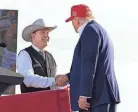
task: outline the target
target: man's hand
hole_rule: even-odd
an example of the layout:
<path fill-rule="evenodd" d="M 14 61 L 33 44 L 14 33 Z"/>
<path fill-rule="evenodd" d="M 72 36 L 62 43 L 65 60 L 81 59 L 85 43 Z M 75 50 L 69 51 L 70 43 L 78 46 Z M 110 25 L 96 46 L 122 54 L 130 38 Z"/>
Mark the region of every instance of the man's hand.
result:
<path fill-rule="evenodd" d="M 56 78 L 56 86 L 65 86 L 67 83 L 69 81 L 67 76 L 65 75 L 57 75 Z"/>
<path fill-rule="evenodd" d="M 89 110 L 87 109 L 91 106 L 90 105 L 87 101 L 87 98 L 85 97 L 79 97 L 78 104 L 79 104 L 79 108 L 85 110 Z"/>

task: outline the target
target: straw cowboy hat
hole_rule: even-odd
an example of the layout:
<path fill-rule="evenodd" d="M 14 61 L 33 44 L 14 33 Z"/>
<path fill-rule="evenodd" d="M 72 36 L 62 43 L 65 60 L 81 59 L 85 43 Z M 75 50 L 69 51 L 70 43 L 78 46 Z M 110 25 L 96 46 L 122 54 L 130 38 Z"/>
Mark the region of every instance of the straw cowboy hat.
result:
<path fill-rule="evenodd" d="M 31 38 L 30 37 L 31 33 L 33 33 L 35 31 L 43 29 L 46 29 L 50 31 L 55 30 L 53 29 L 57 28 L 57 26 L 49 27 L 50 26 L 45 26 L 43 19 L 37 19 L 37 20 L 30 25 L 29 25 L 23 29 L 22 36 L 25 41 L 30 42 L 31 42 Z"/>

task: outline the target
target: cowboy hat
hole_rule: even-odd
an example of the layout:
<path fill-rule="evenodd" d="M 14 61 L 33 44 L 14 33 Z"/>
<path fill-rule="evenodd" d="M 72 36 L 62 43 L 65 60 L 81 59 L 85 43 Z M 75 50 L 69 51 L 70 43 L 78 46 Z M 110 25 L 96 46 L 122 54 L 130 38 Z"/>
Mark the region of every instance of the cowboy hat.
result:
<path fill-rule="evenodd" d="M 43 19 L 37 19 L 37 20 L 30 25 L 29 25 L 23 29 L 22 36 L 25 41 L 30 42 L 31 42 L 31 38 L 30 37 L 31 33 L 32 33 L 38 30 L 45 29 L 49 30 L 50 31 L 55 30 L 53 29 L 57 28 L 57 26 L 49 27 L 50 26 L 45 26 Z"/>

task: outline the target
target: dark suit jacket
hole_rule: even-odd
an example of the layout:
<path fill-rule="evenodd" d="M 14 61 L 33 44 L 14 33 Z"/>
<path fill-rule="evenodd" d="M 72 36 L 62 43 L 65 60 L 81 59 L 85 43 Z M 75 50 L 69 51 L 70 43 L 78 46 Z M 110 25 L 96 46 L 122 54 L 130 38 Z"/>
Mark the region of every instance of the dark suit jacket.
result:
<path fill-rule="evenodd" d="M 114 69 L 114 54 L 113 47 L 111 43 L 105 30 L 95 21 L 93 20 L 87 24 L 83 31 L 74 51 L 74 54 L 71 68 L 70 73 L 67 74 L 70 80 L 70 90 L 71 106 L 73 111 L 78 110 L 78 102 L 79 96 L 84 96 L 91 97 L 90 102 L 92 107 L 107 103 L 119 103 L 120 101 L 118 85 L 116 79 Z"/>

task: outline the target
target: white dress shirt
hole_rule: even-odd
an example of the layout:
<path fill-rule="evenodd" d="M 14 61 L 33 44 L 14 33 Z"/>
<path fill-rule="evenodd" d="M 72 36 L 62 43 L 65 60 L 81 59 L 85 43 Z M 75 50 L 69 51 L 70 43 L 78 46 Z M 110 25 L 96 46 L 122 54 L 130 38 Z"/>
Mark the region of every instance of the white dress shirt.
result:
<path fill-rule="evenodd" d="M 82 33 L 84 29 L 89 22 L 88 20 L 87 22 L 86 22 L 79 27 L 78 30 L 79 35 L 81 36 Z"/>
<path fill-rule="evenodd" d="M 17 69 L 18 73 L 22 74 L 23 76 L 24 74 L 24 83 L 27 87 L 42 88 L 50 87 L 55 85 L 55 78 L 51 77 L 47 77 L 39 76 L 38 74 L 34 74 L 34 71 L 32 65 L 32 61 L 30 57 L 30 56 L 27 51 L 23 50 L 19 53 L 19 54 L 17 58 L 17 62 L 16 66 L 17 64 Z M 35 50 L 39 52 L 41 50 L 36 47 L 37 46 L 32 45 L 32 46 Z"/>

